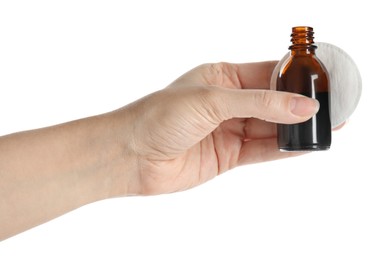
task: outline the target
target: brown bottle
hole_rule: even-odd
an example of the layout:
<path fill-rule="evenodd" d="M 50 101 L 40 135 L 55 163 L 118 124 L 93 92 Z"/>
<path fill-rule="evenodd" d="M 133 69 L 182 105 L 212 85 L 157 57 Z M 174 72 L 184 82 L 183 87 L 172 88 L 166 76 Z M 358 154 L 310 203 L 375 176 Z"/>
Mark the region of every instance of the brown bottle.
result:
<path fill-rule="evenodd" d="M 330 148 L 331 142 L 331 126 L 329 108 L 329 83 L 328 74 L 324 66 L 315 54 L 316 47 L 313 40 L 313 27 L 292 27 L 291 40 L 292 44 L 289 48 L 291 52 L 290 57 L 285 61 L 280 70 L 277 79 L 277 90 L 291 92 L 301 94 L 318 100 L 320 104 L 319 112 L 306 122 L 295 124 L 277 124 L 278 146 L 281 151 L 303 151 L 326 150 Z"/>

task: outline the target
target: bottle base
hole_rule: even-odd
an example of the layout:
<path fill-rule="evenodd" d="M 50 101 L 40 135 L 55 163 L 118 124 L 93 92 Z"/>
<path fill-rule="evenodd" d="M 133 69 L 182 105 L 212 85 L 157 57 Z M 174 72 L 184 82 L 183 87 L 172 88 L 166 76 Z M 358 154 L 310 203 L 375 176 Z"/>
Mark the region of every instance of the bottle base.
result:
<path fill-rule="evenodd" d="M 291 147 L 279 147 L 279 150 L 283 152 L 292 152 L 309 151 L 326 151 L 330 149 L 330 146 L 311 145 L 310 145 L 309 146 Z"/>

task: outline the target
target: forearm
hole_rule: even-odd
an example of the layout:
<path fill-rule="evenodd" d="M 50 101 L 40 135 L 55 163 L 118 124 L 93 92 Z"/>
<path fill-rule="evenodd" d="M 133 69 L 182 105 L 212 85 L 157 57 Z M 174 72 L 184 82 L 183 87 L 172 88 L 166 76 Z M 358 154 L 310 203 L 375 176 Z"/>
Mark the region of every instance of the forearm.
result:
<path fill-rule="evenodd" d="M 174 192 L 192 188 L 235 166 L 292 156 L 292 153 L 280 153 L 277 148 L 275 123 L 299 123 L 307 120 L 319 110 L 318 101 L 296 94 L 268 90 L 271 74 L 276 62 L 264 62 L 238 65 L 225 63 L 201 65 L 185 74 L 166 89 L 151 94 L 117 111 L 52 127 L 0 137 L 0 240 L 39 224 L 85 204 L 107 198 L 133 194 L 148 195 Z M 257 86 L 264 86 L 264 89 L 253 89 Z"/>
<path fill-rule="evenodd" d="M 0 240 L 42 223 L 83 205 L 102 199 L 119 196 L 134 192 L 136 184 L 129 182 L 130 175 L 134 174 L 135 167 L 133 157 L 126 144 L 126 126 L 128 118 L 121 111 L 75 121 L 51 127 L 8 135 L 0 138 Z"/>

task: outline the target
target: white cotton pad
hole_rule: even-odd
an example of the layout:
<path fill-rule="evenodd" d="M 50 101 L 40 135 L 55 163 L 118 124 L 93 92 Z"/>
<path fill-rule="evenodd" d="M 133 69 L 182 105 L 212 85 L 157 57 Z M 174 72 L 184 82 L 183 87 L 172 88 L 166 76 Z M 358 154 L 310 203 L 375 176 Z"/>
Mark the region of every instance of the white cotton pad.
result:
<path fill-rule="evenodd" d="M 317 42 L 315 45 L 319 48 L 316 49 L 316 54 L 328 71 L 330 83 L 330 110 L 331 124 L 333 128 L 336 127 L 346 121 L 351 115 L 357 106 L 361 95 L 362 87 L 361 77 L 358 69 L 351 57 L 344 51 L 338 47 L 328 43 Z M 288 53 L 279 62 L 273 72 L 270 88 L 276 90 L 276 80 L 280 69 L 285 59 L 289 57 L 290 53 Z"/>

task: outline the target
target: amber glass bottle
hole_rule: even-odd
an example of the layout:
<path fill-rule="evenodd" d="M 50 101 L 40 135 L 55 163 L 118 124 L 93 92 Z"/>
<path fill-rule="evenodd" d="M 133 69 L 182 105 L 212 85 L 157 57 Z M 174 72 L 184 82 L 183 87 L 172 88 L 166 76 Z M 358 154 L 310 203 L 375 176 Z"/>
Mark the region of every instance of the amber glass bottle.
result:
<path fill-rule="evenodd" d="M 315 54 L 316 46 L 314 45 L 313 28 L 301 26 L 292 28 L 291 40 L 292 44 L 289 48 L 291 52 L 290 56 L 283 64 L 279 72 L 277 80 L 277 90 L 291 92 L 301 94 L 318 100 L 320 104 L 320 108 L 317 114 L 307 121 L 302 123 L 294 124 L 277 124 L 278 143 L 279 149 L 283 151 L 302 151 L 325 150 L 330 149 L 331 139 L 331 126 L 329 108 L 329 81 L 328 74 L 324 66 Z"/>

